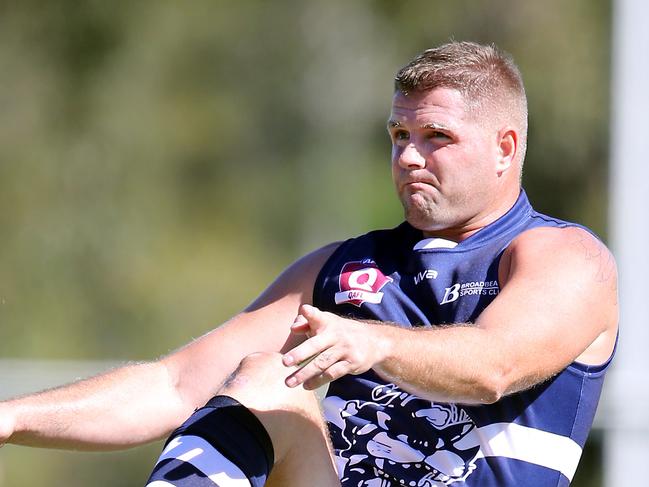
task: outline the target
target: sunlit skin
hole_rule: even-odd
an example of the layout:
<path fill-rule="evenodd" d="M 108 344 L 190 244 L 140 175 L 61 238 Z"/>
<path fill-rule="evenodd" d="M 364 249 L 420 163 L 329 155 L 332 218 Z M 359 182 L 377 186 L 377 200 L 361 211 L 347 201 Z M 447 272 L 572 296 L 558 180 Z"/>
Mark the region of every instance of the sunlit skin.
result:
<path fill-rule="evenodd" d="M 498 117 L 468 110 L 460 92 L 447 88 L 438 88 L 431 91 L 406 94 L 395 92 L 387 128 L 392 141 L 392 176 L 408 222 L 428 235 L 461 241 L 501 216 L 513 206 L 519 193 L 520 165 L 517 158 L 519 135 L 514 127 L 498 123 Z"/>

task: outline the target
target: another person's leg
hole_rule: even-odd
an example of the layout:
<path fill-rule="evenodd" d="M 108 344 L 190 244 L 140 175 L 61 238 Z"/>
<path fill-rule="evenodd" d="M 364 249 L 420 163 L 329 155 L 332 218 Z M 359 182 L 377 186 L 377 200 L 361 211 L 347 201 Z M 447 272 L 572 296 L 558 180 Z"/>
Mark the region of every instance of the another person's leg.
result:
<path fill-rule="evenodd" d="M 196 412 L 172 435 L 154 469 L 147 487 L 260 487 L 264 485 L 280 487 L 313 485 L 334 487 L 339 485 L 328 440 L 328 435 L 315 394 L 300 388 L 290 389 L 284 385 L 286 369 L 281 362 L 281 355 L 262 353 L 247 357 L 214 398 Z"/>

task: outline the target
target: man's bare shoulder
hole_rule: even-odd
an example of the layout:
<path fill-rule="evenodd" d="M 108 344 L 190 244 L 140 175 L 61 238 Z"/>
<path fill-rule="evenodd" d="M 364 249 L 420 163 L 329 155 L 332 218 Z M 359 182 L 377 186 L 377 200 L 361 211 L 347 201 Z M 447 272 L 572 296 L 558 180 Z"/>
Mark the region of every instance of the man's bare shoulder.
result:
<path fill-rule="evenodd" d="M 504 285 L 521 279 L 539 283 L 538 288 L 550 285 L 562 291 L 566 299 L 578 300 L 588 305 L 591 312 L 596 313 L 602 329 L 607 330 L 609 334 L 617 332 L 618 310 L 617 267 L 613 255 L 603 242 L 583 228 L 572 226 L 563 228 L 551 227 L 542 227 L 529 230 L 518 236 L 505 251 L 507 269 L 504 278 Z"/>
<path fill-rule="evenodd" d="M 599 239 L 582 227 L 541 227 L 528 230 L 516 237 L 504 252 L 499 271 L 503 309 L 497 320 L 514 313 L 536 319 L 533 329 L 538 330 L 542 328 L 550 330 L 550 334 L 580 345 L 566 353 L 566 357 L 590 365 L 602 364 L 610 357 L 616 340 L 618 323 L 617 273 L 615 261 L 611 253 Z M 565 342 L 556 342 L 553 347 L 565 346 Z"/>
<path fill-rule="evenodd" d="M 603 242 L 583 228 L 575 226 L 567 227 L 539 227 L 525 231 L 513 240 L 506 251 L 509 255 L 513 263 L 530 261 L 538 265 L 551 264 L 560 264 L 576 271 L 580 270 L 590 274 L 595 281 L 599 282 L 616 281 L 616 264 L 613 255 Z"/>

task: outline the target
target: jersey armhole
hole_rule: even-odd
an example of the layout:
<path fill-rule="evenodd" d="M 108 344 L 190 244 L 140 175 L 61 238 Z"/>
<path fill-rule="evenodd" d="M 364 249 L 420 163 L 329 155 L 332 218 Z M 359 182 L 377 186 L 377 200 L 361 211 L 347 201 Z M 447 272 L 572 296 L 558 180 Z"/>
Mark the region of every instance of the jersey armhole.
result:
<path fill-rule="evenodd" d="M 322 295 L 321 290 L 324 289 L 328 275 L 328 271 L 333 263 L 338 257 L 338 256 L 342 251 L 353 239 L 349 239 L 341 243 L 326 260 L 319 271 L 314 282 L 312 293 L 312 302 L 314 306 L 321 309 L 325 309 L 325 305 L 321 299 Z"/>
<path fill-rule="evenodd" d="M 592 376 L 598 376 L 603 374 L 607 369 L 614 357 L 616 353 L 618 345 L 619 335 L 619 330 L 618 330 L 615 341 L 614 347 L 610 355 L 606 361 L 600 364 L 590 365 L 575 361 L 568 366 L 568 369 Z"/>

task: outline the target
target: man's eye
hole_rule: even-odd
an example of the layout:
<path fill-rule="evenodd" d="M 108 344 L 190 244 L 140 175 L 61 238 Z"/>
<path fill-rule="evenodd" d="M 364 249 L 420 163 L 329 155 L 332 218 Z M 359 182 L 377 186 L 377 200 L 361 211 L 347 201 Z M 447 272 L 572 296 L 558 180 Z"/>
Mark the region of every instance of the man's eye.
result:
<path fill-rule="evenodd" d="M 431 138 L 436 139 L 449 139 L 450 137 L 446 134 L 442 132 L 438 131 L 433 131 L 431 134 Z"/>
<path fill-rule="evenodd" d="M 393 135 L 394 139 L 398 141 L 403 140 L 408 140 L 409 138 L 409 133 L 405 131 L 395 131 Z"/>

